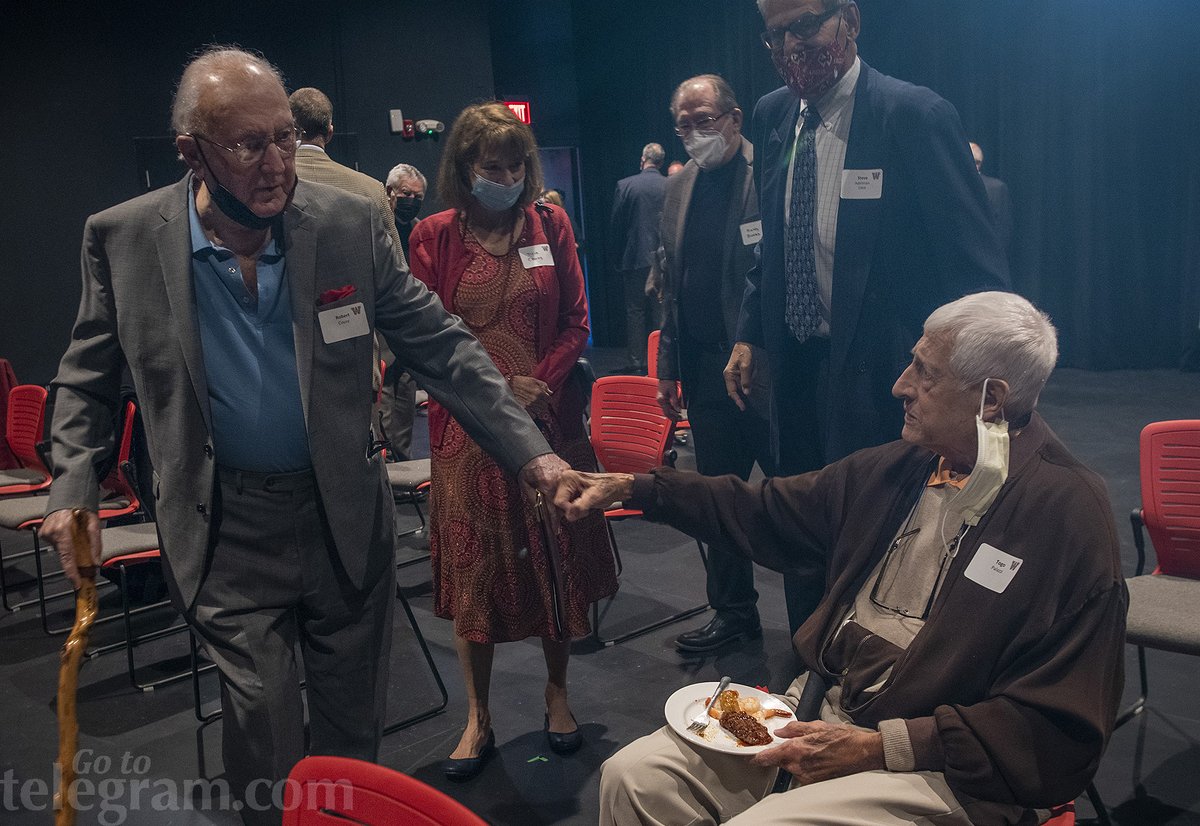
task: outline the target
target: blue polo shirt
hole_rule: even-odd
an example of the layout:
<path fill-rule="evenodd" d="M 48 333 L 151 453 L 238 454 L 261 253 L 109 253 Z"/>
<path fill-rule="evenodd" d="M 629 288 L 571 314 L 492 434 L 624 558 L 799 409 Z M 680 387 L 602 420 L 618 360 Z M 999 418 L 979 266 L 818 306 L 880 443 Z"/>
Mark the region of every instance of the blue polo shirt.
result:
<path fill-rule="evenodd" d="M 284 257 L 274 237 L 256 259 L 257 299 L 246 290 L 237 256 L 229 249 L 212 244 L 202 230 L 193 193 L 188 191 L 193 281 L 212 420 L 212 437 L 216 460 L 220 465 L 256 472 L 285 472 L 307 469 L 311 464 L 297 371 L 290 294 Z"/>

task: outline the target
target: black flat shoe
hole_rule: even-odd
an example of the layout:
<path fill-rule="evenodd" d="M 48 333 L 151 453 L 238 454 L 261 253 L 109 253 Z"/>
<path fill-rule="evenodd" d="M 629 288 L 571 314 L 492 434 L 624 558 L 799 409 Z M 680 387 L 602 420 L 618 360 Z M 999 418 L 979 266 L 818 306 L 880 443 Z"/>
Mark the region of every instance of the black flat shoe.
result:
<path fill-rule="evenodd" d="M 566 733 L 556 733 L 549 730 L 548 713 L 544 718 L 544 731 L 547 737 L 551 751 L 560 755 L 569 755 L 579 750 L 583 743 L 583 737 L 577 723 L 574 731 Z"/>
<path fill-rule="evenodd" d="M 715 650 L 731 642 L 743 639 L 752 640 L 760 638 L 762 634 L 761 627 L 756 621 L 742 621 L 730 619 L 717 613 L 708 624 L 702 628 L 680 634 L 676 640 L 676 646 L 679 651 L 687 653 L 700 653 Z"/>
<path fill-rule="evenodd" d="M 488 737 L 479 755 L 468 758 L 448 758 L 442 761 L 442 771 L 447 779 L 457 782 L 464 782 L 474 778 L 481 772 L 485 765 L 495 752 L 495 740 L 494 731 L 489 729 Z"/>

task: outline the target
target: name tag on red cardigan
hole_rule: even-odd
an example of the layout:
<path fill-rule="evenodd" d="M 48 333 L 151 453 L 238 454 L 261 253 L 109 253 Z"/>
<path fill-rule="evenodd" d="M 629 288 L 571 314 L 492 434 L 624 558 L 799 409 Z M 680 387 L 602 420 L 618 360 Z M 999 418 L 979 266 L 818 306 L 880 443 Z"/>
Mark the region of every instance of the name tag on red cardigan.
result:
<path fill-rule="evenodd" d="M 550 246 L 547 244 L 540 244 L 520 248 L 519 253 L 521 257 L 523 266 L 527 269 L 544 266 L 554 266 L 554 261 Z"/>
<path fill-rule="evenodd" d="M 1004 593 L 1024 561 L 983 542 L 965 570 L 965 577 L 997 593 Z"/>

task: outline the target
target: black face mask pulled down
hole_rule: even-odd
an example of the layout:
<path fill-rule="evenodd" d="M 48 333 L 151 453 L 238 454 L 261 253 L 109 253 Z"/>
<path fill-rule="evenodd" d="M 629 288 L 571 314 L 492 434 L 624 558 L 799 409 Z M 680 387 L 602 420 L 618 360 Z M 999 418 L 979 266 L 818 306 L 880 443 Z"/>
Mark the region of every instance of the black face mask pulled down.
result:
<path fill-rule="evenodd" d="M 262 217 L 253 212 L 249 207 L 239 200 L 220 182 L 204 154 L 197 140 L 197 147 L 208 171 L 206 182 L 209 193 L 222 213 L 243 227 L 254 230 L 268 229 L 282 215 L 282 211 L 272 216 Z M 295 187 L 295 181 L 288 199 L 289 203 Z"/>
<path fill-rule="evenodd" d="M 394 211 L 395 220 L 397 224 L 406 224 L 412 221 L 420 211 L 423 201 L 422 197 L 412 196 L 407 197 L 398 197 L 395 204 Z"/>

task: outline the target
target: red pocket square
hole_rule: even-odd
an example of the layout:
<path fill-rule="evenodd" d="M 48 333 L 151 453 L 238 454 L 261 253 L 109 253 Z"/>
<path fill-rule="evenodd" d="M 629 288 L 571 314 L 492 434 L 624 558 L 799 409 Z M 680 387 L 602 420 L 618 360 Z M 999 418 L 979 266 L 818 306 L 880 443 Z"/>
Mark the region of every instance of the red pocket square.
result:
<path fill-rule="evenodd" d="M 353 295 L 356 291 L 355 285 L 347 285 L 345 286 L 328 290 L 320 294 L 317 301 L 317 305 L 320 306 L 337 302 Z"/>

